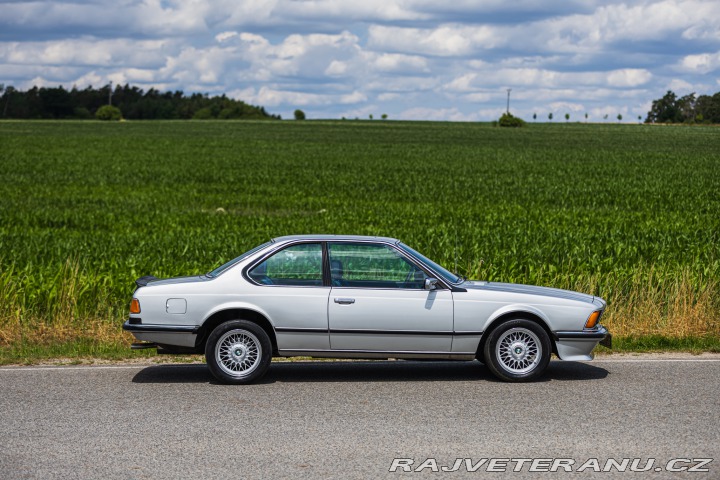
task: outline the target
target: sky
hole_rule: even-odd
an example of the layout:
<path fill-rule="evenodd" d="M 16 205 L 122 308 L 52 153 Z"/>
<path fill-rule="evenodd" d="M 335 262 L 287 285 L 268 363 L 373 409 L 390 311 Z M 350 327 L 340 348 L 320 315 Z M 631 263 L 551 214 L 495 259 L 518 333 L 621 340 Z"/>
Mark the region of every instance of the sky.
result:
<path fill-rule="evenodd" d="M 679 95 L 720 92 L 720 0 L 454 0 L 445 2 L 429 0 L 0 0 L 0 83 L 24 90 L 34 86 L 99 87 L 111 82 L 165 90 L 222 94 L 264 107 L 268 112 L 292 118 L 294 109 L 302 109 L 308 118 L 379 118 L 419 120 L 482 121 L 497 119 L 506 109 L 510 90 L 510 112 L 529 121 L 547 121 L 550 112 L 556 121 L 586 121 L 615 121 L 620 113 L 624 123 L 644 119 L 653 101 L 670 89 Z"/>

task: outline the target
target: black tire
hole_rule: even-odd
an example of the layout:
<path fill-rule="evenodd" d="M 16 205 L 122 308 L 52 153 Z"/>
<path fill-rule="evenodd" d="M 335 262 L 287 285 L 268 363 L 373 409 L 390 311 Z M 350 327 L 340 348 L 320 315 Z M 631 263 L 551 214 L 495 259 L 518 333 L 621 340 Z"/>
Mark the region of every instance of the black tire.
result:
<path fill-rule="evenodd" d="M 503 381 L 514 382 L 522 382 L 534 380 L 544 373 L 549 363 L 552 350 L 550 338 L 544 329 L 535 322 L 523 319 L 514 319 L 502 323 L 491 331 L 485 344 L 483 354 L 484 362 L 494 375 Z"/>
<path fill-rule="evenodd" d="M 245 320 L 232 320 L 219 325 L 210 334 L 207 341 L 205 351 L 207 364 L 214 377 L 223 383 L 234 384 L 245 384 L 253 382 L 265 374 L 271 362 L 272 354 L 272 345 L 270 339 L 264 329 L 255 323 Z"/>

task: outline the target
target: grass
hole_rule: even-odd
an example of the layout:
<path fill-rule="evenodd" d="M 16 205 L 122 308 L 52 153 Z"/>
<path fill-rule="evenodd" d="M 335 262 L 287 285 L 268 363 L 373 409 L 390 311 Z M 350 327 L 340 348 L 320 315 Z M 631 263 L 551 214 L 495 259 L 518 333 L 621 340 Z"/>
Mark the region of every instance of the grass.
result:
<path fill-rule="evenodd" d="M 0 362 L 27 362 L 55 356 L 119 358 L 140 355 L 126 350 L 131 338 L 120 330 L 136 278 L 149 273 L 161 277 L 202 273 L 273 236 L 296 233 L 376 234 L 397 237 L 453 270 L 472 278 L 556 286 L 600 295 L 610 303 L 603 322 L 610 327 L 620 350 L 717 350 L 720 336 L 720 135 L 715 127 L 654 127 L 641 125 L 534 124 L 522 129 L 503 129 L 484 124 L 388 122 L 34 122 L 0 122 Z"/>

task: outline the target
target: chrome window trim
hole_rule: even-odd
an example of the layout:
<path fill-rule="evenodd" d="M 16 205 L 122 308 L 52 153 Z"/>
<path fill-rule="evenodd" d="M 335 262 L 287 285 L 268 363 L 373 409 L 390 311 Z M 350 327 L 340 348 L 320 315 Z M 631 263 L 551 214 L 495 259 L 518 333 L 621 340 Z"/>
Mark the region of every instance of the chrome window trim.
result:
<path fill-rule="evenodd" d="M 387 246 L 397 253 L 410 264 L 418 268 L 431 278 L 436 278 L 445 290 L 452 290 L 442 279 L 438 277 L 437 273 L 430 269 L 425 265 L 418 262 L 415 258 L 411 257 L 397 247 L 399 240 L 393 243 L 380 240 L 328 240 L 328 262 L 329 260 L 329 244 L 333 243 L 356 244 L 362 243 Z M 332 286 L 332 288 L 343 289 L 381 290 L 396 291 L 400 290 L 405 291 L 426 291 L 430 292 L 431 290 L 408 288 L 396 288 L 374 287 L 354 287 Z"/>
<path fill-rule="evenodd" d="M 253 285 L 263 287 L 290 288 L 330 288 L 330 286 L 325 284 L 325 249 L 322 240 L 301 239 L 303 240 L 289 241 L 281 244 L 276 247 L 271 249 L 263 254 L 254 261 L 248 264 L 242 271 L 242 277 L 247 281 Z M 261 284 L 253 280 L 249 273 L 253 269 L 261 263 L 275 254 L 291 247 L 302 244 L 319 244 L 321 247 L 322 257 L 321 276 L 322 285 L 269 285 Z"/>
<path fill-rule="evenodd" d="M 329 244 L 333 243 L 354 244 L 371 244 L 388 246 L 411 264 L 419 268 L 427 275 L 437 279 L 443 290 L 458 291 L 458 287 L 449 284 L 431 268 L 408 254 L 397 246 L 400 241 L 389 242 L 384 240 L 368 239 L 338 239 L 326 240 L 303 238 L 284 242 L 265 252 L 242 269 L 242 277 L 251 284 L 260 287 L 291 288 L 328 288 L 374 290 L 403 291 L 434 291 L 432 290 L 403 288 L 357 287 L 339 287 L 325 284 L 325 262 L 329 263 Z M 298 244 L 323 244 L 323 285 L 319 286 L 285 285 L 268 285 L 257 283 L 250 277 L 248 272 L 274 254 Z"/>
<path fill-rule="evenodd" d="M 210 276 L 209 274 L 215 270 L 223 265 L 218 266 L 217 268 L 211 271 L 201 275 L 213 280 L 217 278 L 236 267 L 239 264 L 245 261 L 255 255 L 261 254 L 263 249 L 259 249 L 258 247 L 265 246 L 265 249 L 269 248 L 275 243 L 275 239 L 271 239 L 263 244 L 248 251 L 249 252 L 253 250 L 258 249 L 258 250 L 247 255 L 243 258 L 241 258 L 246 252 L 231 260 L 233 263 L 224 269 L 218 274 Z"/>

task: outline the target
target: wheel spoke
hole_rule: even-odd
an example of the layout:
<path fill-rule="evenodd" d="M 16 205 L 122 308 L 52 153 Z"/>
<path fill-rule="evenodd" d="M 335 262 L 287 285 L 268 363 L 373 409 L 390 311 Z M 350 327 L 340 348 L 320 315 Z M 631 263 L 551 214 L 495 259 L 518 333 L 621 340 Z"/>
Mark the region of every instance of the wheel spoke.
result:
<path fill-rule="evenodd" d="M 511 373 L 516 374 L 524 374 L 530 372 L 539 364 L 542 357 L 542 349 L 540 340 L 536 334 L 530 330 L 525 328 L 518 327 L 512 328 L 502 334 L 496 345 L 496 357 L 501 367 Z"/>
<path fill-rule="evenodd" d="M 215 356 L 218 366 L 228 374 L 235 377 L 243 377 L 248 375 L 257 368 L 260 363 L 262 349 L 258 338 L 253 334 L 247 331 L 241 330 L 231 330 L 223 335 L 217 342 L 215 352 Z"/>

